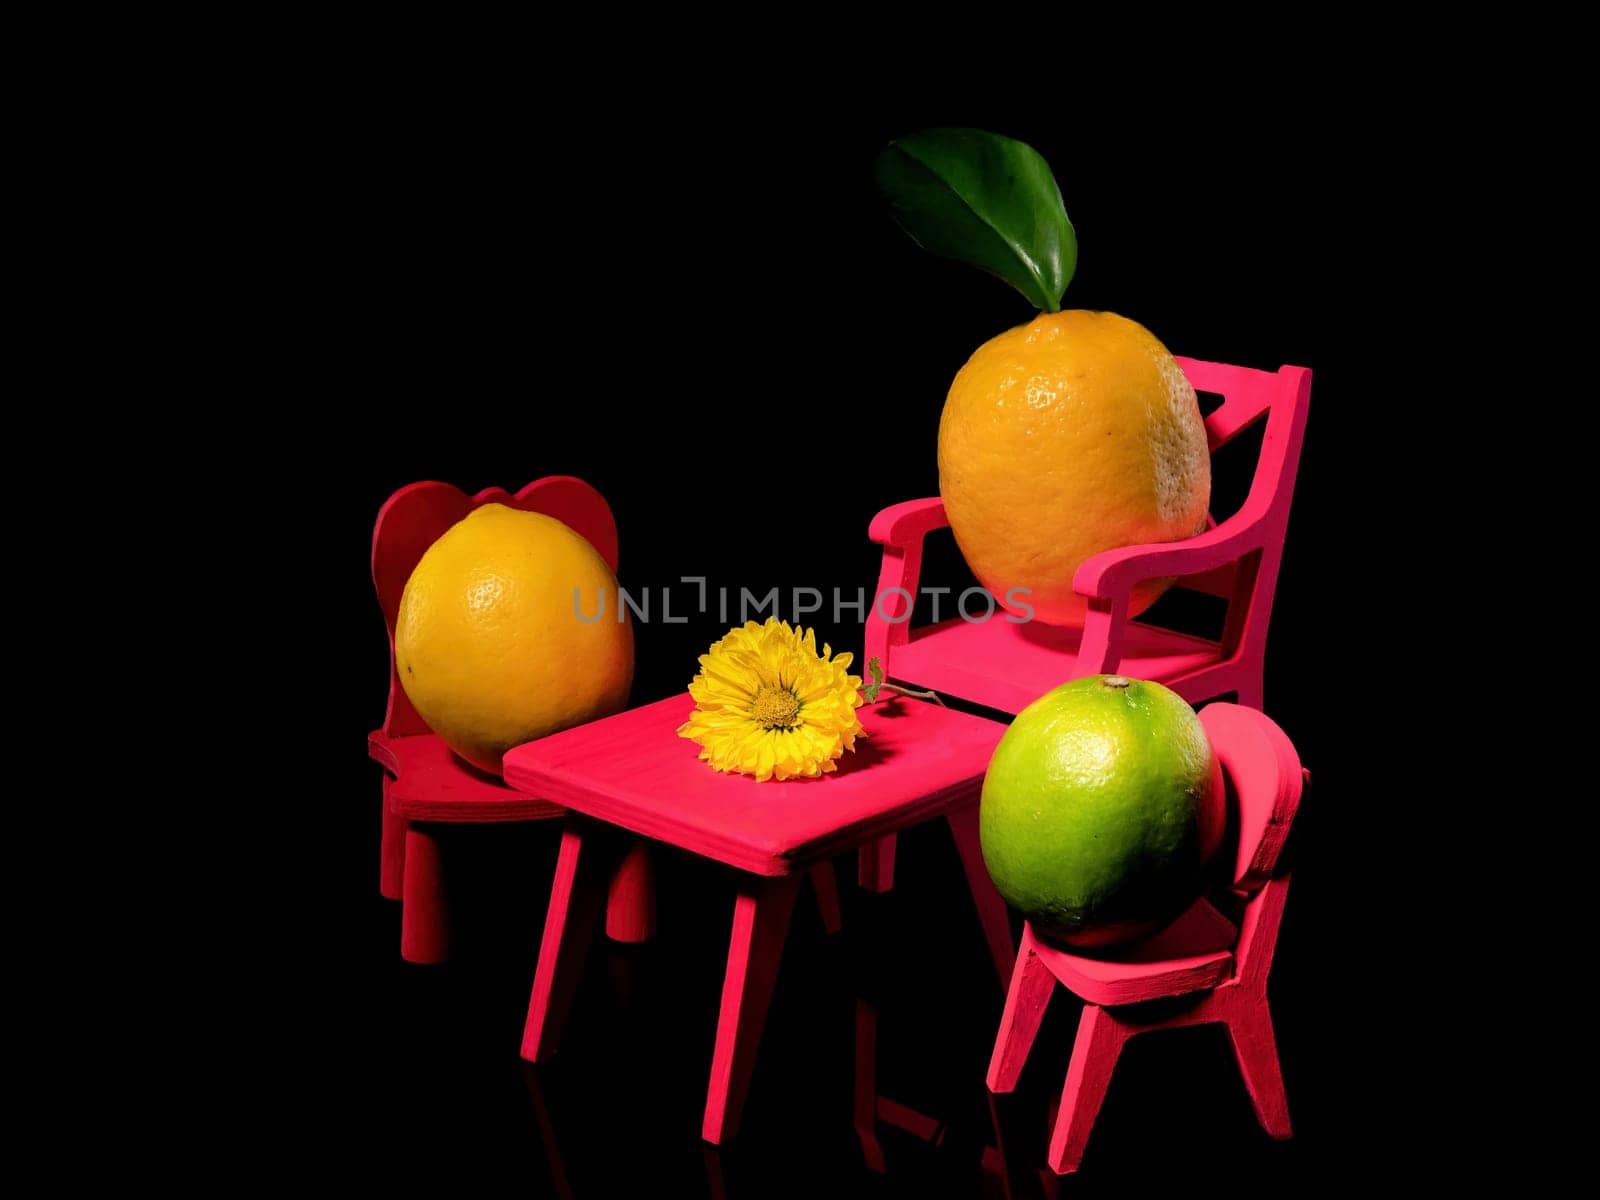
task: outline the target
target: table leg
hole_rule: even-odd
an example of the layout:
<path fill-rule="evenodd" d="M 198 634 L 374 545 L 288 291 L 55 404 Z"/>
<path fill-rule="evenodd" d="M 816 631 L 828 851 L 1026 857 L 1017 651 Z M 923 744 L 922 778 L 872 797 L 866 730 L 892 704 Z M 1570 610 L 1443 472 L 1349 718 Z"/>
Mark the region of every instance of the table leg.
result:
<path fill-rule="evenodd" d="M 892 889 L 897 838 L 895 834 L 889 834 L 860 847 L 858 854 L 858 886 L 863 890 L 875 893 L 884 893 Z"/>
<path fill-rule="evenodd" d="M 808 874 L 812 882 L 820 914 L 826 933 L 830 935 L 837 934 L 842 926 L 840 901 L 836 878 L 830 860 L 823 859 L 808 868 Z"/>
<path fill-rule="evenodd" d="M 655 893 L 652 848 L 645 840 L 639 838 L 627 852 L 615 869 L 610 882 L 607 903 L 606 933 L 611 940 L 623 943 L 639 943 L 650 940 L 655 931 Z"/>
<path fill-rule="evenodd" d="M 594 844 L 599 831 L 570 814 L 564 826 L 560 851 L 544 928 L 521 1050 L 522 1058 L 536 1063 L 554 1054 L 577 986 L 594 928 L 607 894 L 608 871 L 602 847 Z"/>
<path fill-rule="evenodd" d="M 702 1132 L 705 1140 L 717 1145 L 736 1134 L 800 881 L 797 875 L 774 877 L 748 876 L 742 879 L 736 903 Z"/>
<path fill-rule="evenodd" d="M 1002 989 L 1009 988 L 1015 958 L 1015 952 L 1007 906 L 995 887 L 983 859 L 979 831 L 979 812 L 977 802 L 947 813 L 946 818 L 965 871 L 981 925 Z"/>

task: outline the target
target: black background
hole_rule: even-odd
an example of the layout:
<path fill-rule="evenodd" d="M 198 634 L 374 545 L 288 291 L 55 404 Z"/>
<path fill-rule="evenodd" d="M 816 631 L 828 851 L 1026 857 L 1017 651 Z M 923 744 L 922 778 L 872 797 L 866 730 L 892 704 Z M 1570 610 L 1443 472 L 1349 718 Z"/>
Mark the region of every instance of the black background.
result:
<path fill-rule="evenodd" d="M 336 1162 L 359 1179 L 497 1181 L 520 1193 L 554 1194 L 557 1160 L 574 1193 L 1000 1195 L 1001 1180 L 976 1165 L 1000 1121 L 1018 1194 L 1030 1194 L 1069 1051 L 1076 1006 L 1059 993 L 1019 1092 L 991 1112 L 982 1079 L 1001 1003 L 950 845 L 936 829 L 904 836 L 895 891 L 881 905 L 845 888 L 846 935 L 830 944 L 802 894 L 740 1139 L 713 1154 L 698 1134 L 732 896 L 726 875 L 669 855 L 660 862 L 660 935 L 645 947 L 597 949 L 560 1057 L 534 1073 L 516 1055 L 558 835 L 555 824 L 463 830 L 448 844 L 460 942 L 450 965 L 421 969 L 398 959 L 399 907 L 377 897 L 379 771 L 362 744 L 383 717 L 388 648 L 367 569 L 372 521 L 387 495 L 414 479 L 514 488 L 544 474 L 578 474 L 607 496 L 619 521 L 623 586 L 674 589 L 675 612 L 693 608 L 689 574 L 732 589 L 873 587 L 879 558 L 865 527 L 885 504 L 937 493 L 935 434 L 948 381 L 977 344 L 1032 315 L 1025 301 L 996 280 L 922 253 L 891 223 L 871 184 L 871 157 L 888 137 L 932 124 L 983 125 L 1029 141 L 1053 164 L 1081 245 L 1067 306 L 1114 310 L 1144 323 L 1177 354 L 1263 368 L 1295 363 L 1315 370 L 1312 410 L 1270 638 L 1265 701 L 1317 777 L 1295 839 L 1295 876 L 1271 991 L 1297 1137 L 1275 1145 L 1258 1128 L 1219 1029 L 1164 1034 L 1134 1042 L 1119 1068 L 1075 1188 L 1084 1197 L 1177 1182 L 1196 1195 L 1366 1172 L 1386 1126 L 1357 1096 L 1367 1068 L 1349 980 L 1364 937 L 1349 884 L 1378 870 L 1362 832 L 1345 717 L 1351 644 L 1364 636 L 1343 609 L 1341 563 L 1368 534 L 1345 499 L 1349 474 L 1381 469 L 1364 448 L 1367 365 L 1354 348 L 1383 342 L 1359 283 L 1368 247 L 1358 213 L 1373 180 L 1354 136 L 1337 125 L 1244 102 L 1173 110 L 1158 130 L 1127 121 L 1068 122 L 1045 113 L 900 105 L 746 129 L 727 106 L 604 129 L 512 128 L 418 107 L 378 120 L 348 105 L 291 155 L 298 169 L 272 186 L 283 221 L 269 237 L 299 298 L 276 327 L 290 372 L 280 410 L 298 432 L 280 467 L 305 491 L 285 524 L 278 610 L 310 634 L 286 669 L 311 679 L 320 835 L 297 851 L 308 915 L 270 972 L 301 1098 L 280 1117 L 278 1153 Z M 949 1122 L 939 1148 L 885 1131 L 891 1172 L 880 1180 L 862 1170 L 849 1121 L 851 998 L 865 988 L 883 1000 L 882 1091 Z M 640 624 L 634 703 L 683 689 L 721 624 L 691 611 L 688 625 Z M 1232 511 L 1248 483 L 1253 440 L 1218 459 L 1215 513 Z M 924 581 L 964 585 L 964 570 L 946 534 L 935 537 Z M 861 630 L 821 614 L 819 637 L 859 652 Z M 1215 616 L 1174 602 L 1165 611 L 1180 624 Z"/>

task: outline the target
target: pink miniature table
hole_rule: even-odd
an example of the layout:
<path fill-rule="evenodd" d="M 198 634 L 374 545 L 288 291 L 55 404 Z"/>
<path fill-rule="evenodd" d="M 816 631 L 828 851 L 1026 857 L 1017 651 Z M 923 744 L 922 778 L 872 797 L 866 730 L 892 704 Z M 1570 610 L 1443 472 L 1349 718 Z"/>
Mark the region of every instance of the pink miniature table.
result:
<path fill-rule="evenodd" d="M 977 830 L 977 803 L 984 773 L 1005 725 L 903 697 L 861 708 L 866 737 L 833 774 L 814 780 L 757 783 L 749 777 L 716 773 L 697 757 L 698 747 L 675 734 L 692 710 L 692 699 L 681 695 L 517 747 L 504 757 L 505 781 L 568 809 L 522 1047 L 523 1058 L 538 1062 L 554 1053 L 606 892 L 613 855 L 623 851 L 599 822 L 741 869 L 702 1133 L 716 1144 L 736 1133 L 800 878 L 810 866 L 842 851 L 870 847 L 885 836 L 941 816 L 949 821 L 996 965 L 1007 977 L 1014 952 L 1006 910 L 983 865 Z"/>

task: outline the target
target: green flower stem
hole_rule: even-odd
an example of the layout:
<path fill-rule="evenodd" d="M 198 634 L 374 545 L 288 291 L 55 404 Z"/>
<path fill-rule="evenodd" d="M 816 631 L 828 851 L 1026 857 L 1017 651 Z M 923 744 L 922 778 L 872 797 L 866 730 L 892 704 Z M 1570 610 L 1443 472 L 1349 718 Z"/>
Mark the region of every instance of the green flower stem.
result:
<path fill-rule="evenodd" d="M 944 707 L 942 699 L 933 691 L 920 691 L 886 683 L 879 686 L 881 691 L 897 695 L 917 698 L 934 702 Z"/>
<path fill-rule="evenodd" d="M 885 675 L 878 657 L 874 655 L 868 662 L 867 675 L 871 681 L 861 688 L 864 700 L 868 703 L 877 702 L 881 692 L 887 691 L 891 694 L 929 700 L 944 707 L 942 699 L 932 691 L 920 691 L 886 683 Z"/>

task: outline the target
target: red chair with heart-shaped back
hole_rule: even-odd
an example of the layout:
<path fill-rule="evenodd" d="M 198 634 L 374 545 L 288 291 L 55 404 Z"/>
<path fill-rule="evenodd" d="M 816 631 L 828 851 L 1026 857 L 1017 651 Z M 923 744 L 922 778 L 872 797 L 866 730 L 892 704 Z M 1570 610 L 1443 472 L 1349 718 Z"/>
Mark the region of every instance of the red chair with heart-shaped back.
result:
<path fill-rule="evenodd" d="M 615 573 L 618 560 L 618 532 L 610 507 L 597 490 L 574 476 L 547 476 L 513 494 L 495 487 L 470 496 L 450 484 L 423 481 L 401 488 L 382 506 L 375 526 L 372 548 L 372 573 L 388 632 L 391 665 L 388 704 L 383 727 L 369 735 L 369 754 L 384 767 L 380 894 L 403 902 L 401 953 L 409 962 L 443 962 L 449 951 L 448 913 L 437 826 L 448 824 L 534 821 L 564 816 L 562 807 L 507 786 L 500 777 L 478 770 L 454 754 L 426 725 L 405 693 L 395 665 L 394 636 L 403 590 L 422 555 L 441 535 L 479 506 L 493 503 L 554 516 L 587 539 Z M 606 931 L 618 941 L 643 941 L 654 927 L 648 862 L 642 851 L 628 859 L 613 879 Z"/>
<path fill-rule="evenodd" d="M 1085 1001 L 1049 1148 L 1049 1165 L 1059 1175 L 1077 1170 L 1121 1051 L 1131 1037 L 1151 1031 L 1208 1023 L 1224 1024 L 1260 1124 L 1274 1140 L 1291 1136 L 1289 1113 L 1267 994 L 1267 982 L 1290 881 L 1280 857 L 1309 777 L 1287 735 L 1265 715 L 1232 703 L 1213 703 L 1199 713 L 1237 805 L 1229 818 L 1238 835 L 1224 895 L 1199 900 L 1167 928 L 1134 945 L 1092 957 L 1049 944 L 1026 923 L 986 1081 L 992 1093 L 1013 1091 L 1058 983 Z M 1175 1012 L 1165 1001 L 1187 996 L 1193 1000 Z"/>

